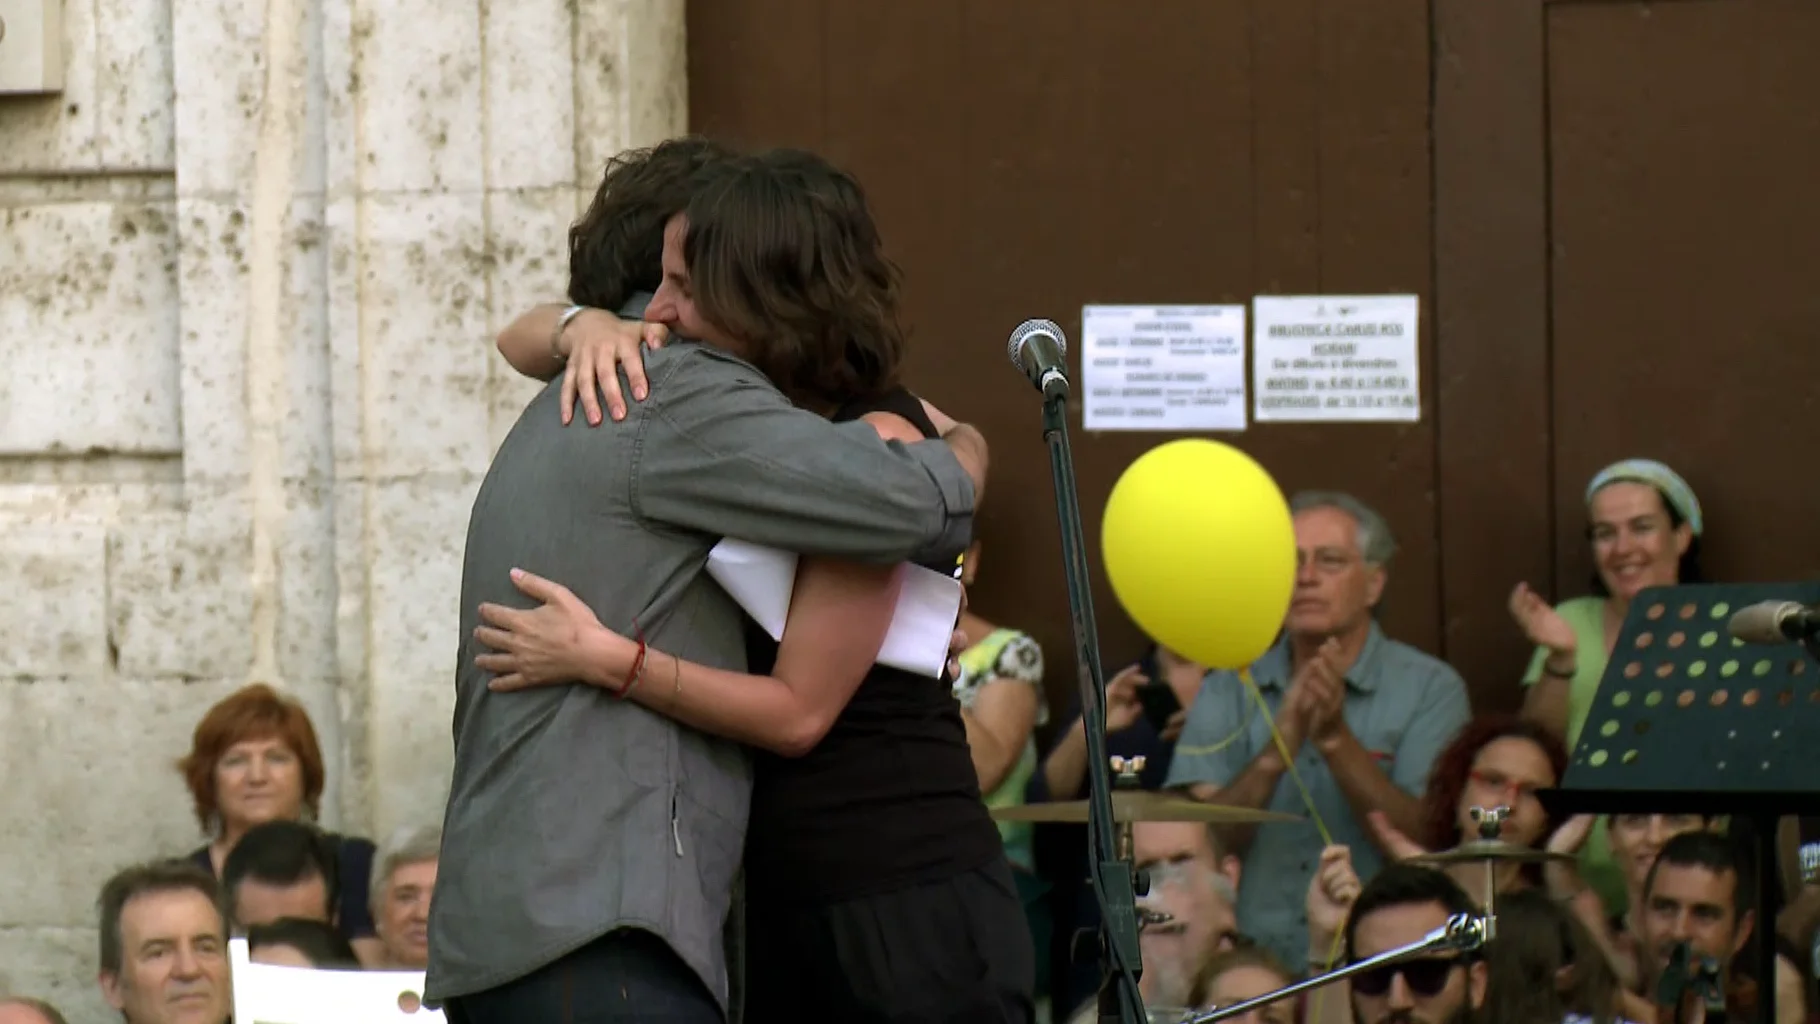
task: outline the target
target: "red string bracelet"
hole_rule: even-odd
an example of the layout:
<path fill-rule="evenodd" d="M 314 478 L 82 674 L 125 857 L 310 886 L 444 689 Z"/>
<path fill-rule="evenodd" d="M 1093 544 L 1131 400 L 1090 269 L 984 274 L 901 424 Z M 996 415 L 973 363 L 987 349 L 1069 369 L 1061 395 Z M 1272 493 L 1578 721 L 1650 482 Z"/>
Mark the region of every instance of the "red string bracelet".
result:
<path fill-rule="evenodd" d="M 626 699 L 641 681 L 648 648 L 642 629 L 635 618 L 633 623 L 638 646 L 638 650 L 631 668 L 626 685 L 617 692 L 618 699 Z"/>

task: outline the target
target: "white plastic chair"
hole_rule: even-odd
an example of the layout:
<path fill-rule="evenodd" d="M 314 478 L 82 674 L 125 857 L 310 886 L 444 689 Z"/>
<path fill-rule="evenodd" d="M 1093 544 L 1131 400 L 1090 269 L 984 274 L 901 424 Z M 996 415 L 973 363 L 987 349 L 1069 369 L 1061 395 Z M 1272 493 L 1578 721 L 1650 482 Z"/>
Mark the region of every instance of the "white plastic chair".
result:
<path fill-rule="evenodd" d="M 444 1024 L 443 1012 L 420 1006 L 425 974 L 419 970 L 323 970 L 252 963 L 246 938 L 232 938 L 229 947 L 233 994 L 233 1016 L 236 1024 Z"/>

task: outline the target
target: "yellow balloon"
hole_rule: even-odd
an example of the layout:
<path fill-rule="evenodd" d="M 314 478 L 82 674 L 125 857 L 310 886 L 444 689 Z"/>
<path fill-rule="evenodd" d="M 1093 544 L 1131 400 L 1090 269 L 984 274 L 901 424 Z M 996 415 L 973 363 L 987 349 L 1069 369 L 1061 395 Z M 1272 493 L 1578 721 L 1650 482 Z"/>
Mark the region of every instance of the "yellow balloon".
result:
<path fill-rule="evenodd" d="M 1109 581 L 1125 612 L 1156 642 L 1206 667 L 1236 670 L 1250 665 L 1271 647 L 1288 612 L 1296 575 L 1296 552 L 1292 517 L 1281 489 L 1256 460 L 1228 445 L 1203 438 L 1166 442 L 1137 459 L 1123 473 L 1108 498 L 1102 524 L 1102 548 Z"/>

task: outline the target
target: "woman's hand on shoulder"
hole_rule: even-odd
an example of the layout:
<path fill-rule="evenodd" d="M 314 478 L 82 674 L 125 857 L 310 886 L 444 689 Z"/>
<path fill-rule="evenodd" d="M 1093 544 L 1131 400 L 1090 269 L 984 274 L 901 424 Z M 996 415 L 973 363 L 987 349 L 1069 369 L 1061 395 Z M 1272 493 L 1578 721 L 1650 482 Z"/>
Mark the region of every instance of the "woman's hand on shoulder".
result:
<path fill-rule="evenodd" d="M 617 422 L 624 419 L 628 411 L 619 381 L 619 368 L 623 366 L 633 398 L 641 402 L 649 392 L 644 370 L 642 348 L 660 349 L 669 337 L 665 326 L 636 320 L 624 320 L 604 310 L 589 309 L 577 315 L 562 332 L 562 347 L 567 350 L 561 397 L 562 423 L 571 423 L 578 399 L 590 426 L 601 424 L 603 396 L 608 415 Z"/>

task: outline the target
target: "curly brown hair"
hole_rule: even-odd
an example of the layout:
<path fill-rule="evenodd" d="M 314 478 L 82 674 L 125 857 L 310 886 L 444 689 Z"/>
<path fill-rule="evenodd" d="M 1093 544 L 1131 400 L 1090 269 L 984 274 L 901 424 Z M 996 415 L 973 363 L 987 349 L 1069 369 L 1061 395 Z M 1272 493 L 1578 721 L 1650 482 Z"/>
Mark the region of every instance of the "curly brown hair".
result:
<path fill-rule="evenodd" d="M 886 257 L 863 191 L 854 178 L 810 152 L 782 149 L 736 160 L 702 181 L 687 205 L 684 255 L 698 308 L 705 319 L 741 343 L 744 356 L 795 402 L 820 410 L 857 399 L 875 397 L 896 385 L 908 339 L 899 318 L 899 271 Z"/>
<path fill-rule="evenodd" d="M 695 136 L 682 136 L 648 148 L 625 151 L 611 158 L 587 212 L 569 228 L 570 271 L 568 293 L 572 303 L 610 311 L 620 309 L 636 292 L 655 292 L 662 279 L 661 262 L 664 228 L 669 219 L 684 209 L 696 184 L 695 176 L 733 156 L 733 151 L 714 141 Z"/>
<path fill-rule="evenodd" d="M 1424 842 L 1430 850 L 1451 849 L 1460 843 L 1462 836 L 1458 821 L 1458 804 L 1479 751 L 1497 739 L 1520 738 L 1535 744 L 1546 755 L 1558 784 L 1566 768 L 1568 756 L 1562 743 L 1551 731 L 1531 721 L 1510 716 L 1479 716 L 1467 723 L 1432 764 L 1422 806 L 1425 815 Z M 1562 822 L 1550 812 L 1543 835 L 1550 835 Z"/>

